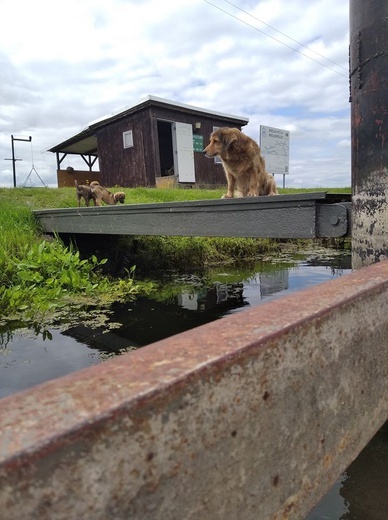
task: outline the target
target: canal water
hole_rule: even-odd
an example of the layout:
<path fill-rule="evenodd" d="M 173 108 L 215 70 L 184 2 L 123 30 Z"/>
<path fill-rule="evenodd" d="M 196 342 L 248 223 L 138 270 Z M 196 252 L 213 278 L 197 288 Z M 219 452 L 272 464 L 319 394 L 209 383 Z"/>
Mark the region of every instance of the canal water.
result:
<path fill-rule="evenodd" d="M 225 266 L 207 271 L 182 275 L 167 272 L 152 278 L 150 292 L 129 302 L 113 304 L 109 309 L 102 310 L 99 317 L 97 309 L 92 309 L 93 320 L 86 311 L 70 321 L 60 321 L 51 329 L 25 329 L 16 324 L 0 327 L 0 398 L 40 383 L 101 362 L 110 358 L 184 331 L 296 291 L 337 277 L 344 276 L 351 271 L 351 259 L 349 254 L 337 251 L 321 251 L 306 256 L 302 259 L 289 258 L 274 262 L 269 259 L 260 263 L 235 267 Z M 338 480 L 330 491 L 308 516 L 306 520 L 387 520 L 388 513 L 388 429 L 382 428 L 358 457 Z"/>

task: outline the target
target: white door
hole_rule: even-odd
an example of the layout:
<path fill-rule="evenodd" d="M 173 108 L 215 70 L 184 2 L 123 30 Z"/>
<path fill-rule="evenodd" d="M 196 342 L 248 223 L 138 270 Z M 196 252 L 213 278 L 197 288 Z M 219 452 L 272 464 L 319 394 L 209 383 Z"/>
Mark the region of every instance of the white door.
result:
<path fill-rule="evenodd" d="M 193 145 L 193 138 L 192 125 L 190 124 L 176 122 L 172 124 L 173 134 L 174 167 L 174 172 L 178 177 L 179 182 L 195 182 L 194 154 Z"/>

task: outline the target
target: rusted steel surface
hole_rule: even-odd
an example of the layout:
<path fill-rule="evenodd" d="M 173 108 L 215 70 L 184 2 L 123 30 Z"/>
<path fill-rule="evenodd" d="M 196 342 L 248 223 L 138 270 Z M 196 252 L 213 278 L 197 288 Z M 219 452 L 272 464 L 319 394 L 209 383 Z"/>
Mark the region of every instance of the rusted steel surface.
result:
<path fill-rule="evenodd" d="M 375 0 L 369 3 L 362 0 L 350 0 L 350 80 L 352 147 L 353 228 L 352 243 L 354 268 L 388 258 L 388 116 L 388 51 L 387 47 L 388 31 L 388 2 L 384 0 Z"/>
<path fill-rule="evenodd" d="M 117 206 L 65 208 L 35 211 L 35 215 L 46 232 L 84 234 L 198 236 L 296 238 L 341 237 L 350 235 L 350 218 L 351 208 L 350 195 L 331 195 L 324 192 L 293 195 L 283 195 L 267 197 L 253 197 L 241 199 L 222 199 L 164 203 L 142 204 L 128 204 Z"/>
<path fill-rule="evenodd" d="M 0 516 L 2 520 L 28 519 L 51 520 L 108 519 L 174 520 L 189 519 L 214 520 L 301 519 L 327 491 L 388 417 L 388 262 L 381 262 L 342 277 L 178 335 L 98 365 L 0 400 Z"/>

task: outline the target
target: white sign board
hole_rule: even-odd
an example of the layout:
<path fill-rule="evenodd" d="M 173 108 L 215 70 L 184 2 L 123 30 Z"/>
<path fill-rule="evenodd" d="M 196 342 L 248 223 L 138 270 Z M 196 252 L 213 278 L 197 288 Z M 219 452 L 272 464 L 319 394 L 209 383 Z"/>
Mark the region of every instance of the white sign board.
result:
<path fill-rule="evenodd" d="M 267 126 L 260 125 L 260 143 L 261 151 L 266 163 L 266 169 L 269 173 L 276 174 L 289 174 L 289 139 L 290 131 L 279 129 Z"/>

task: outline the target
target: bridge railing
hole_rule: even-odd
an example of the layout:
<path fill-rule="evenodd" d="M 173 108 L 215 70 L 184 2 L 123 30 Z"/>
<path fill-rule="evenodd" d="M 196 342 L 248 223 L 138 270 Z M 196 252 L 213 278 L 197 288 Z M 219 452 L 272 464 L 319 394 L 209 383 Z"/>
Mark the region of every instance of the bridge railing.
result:
<path fill-rule="evenodd" d="M 170 519 L 301 519 L 314 506 L 388 418 L 388 260 L 322 284 L 178 335 L 81 371 L 0 400 L 0 508 L 2 520 L 27 519 L 81 519 L 134 518 L 143 520 Z"/>

